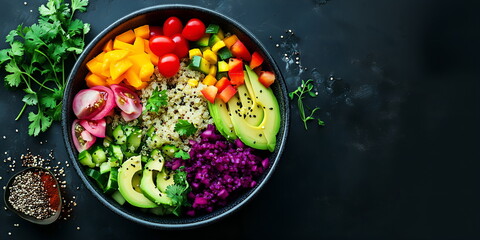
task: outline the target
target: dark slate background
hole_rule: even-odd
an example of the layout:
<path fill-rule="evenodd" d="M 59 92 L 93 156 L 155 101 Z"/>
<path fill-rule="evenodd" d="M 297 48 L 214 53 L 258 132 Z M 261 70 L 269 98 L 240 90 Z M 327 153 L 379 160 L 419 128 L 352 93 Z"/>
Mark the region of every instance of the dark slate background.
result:
<path fill-rule="evenodd" d="M 318 116 L 327 123 L 323 129 L 310 122 L 309 130 L 305 131 L 293 101 L 291 128 L 286 149 L 276 172 L 256 198 L 236 213 L 221 221 L 199 229 L 179 231 L 165 231 L 149 229 L 123 219 L 107 209 L 85 189 L 73 168 L 67 168 L 68 198 L 75 196 L 77 204 L 70 219 L 47 226 L 37 226 L 24 221 L 11 213 L 3 210 L 4 203 L 0 202 L 0 239 L 69 239 L 174 238 L 178 237 L 224 239 L 480 239 L 479 150 L 479 40 L 480 18 L 477 12 L 480 4 L 474 1 L 416 0 L 393 1 L 373 0 L 260 1 L 256 0 L 236 1 L 205 0 L 201 1 L 172 1 L 168 3 L 190 3 L 218 11 L 235 19 L 256 35 L 278 62 L 291 92 L 304 79 L 313 78 L 320 97 L 306 101 L 309 107 L 321 106 Z M 56 161 L 68 161 L 60 125 L 56 124 L 50 131 L 36 138 L 27 136 L 27 119 L 13 120 L 21 107 L 22 92 L 0 88 L 0 155 L 17 159 L 16 171 L 20 170 L 18 158 L 30 148 L 32 153 L 46 156 L 53 148 Z M 91 0 L 87 13 L 77 16 L 93 26 L 87 41 L 117 19 L 135 10 L 167 1 Z M 31 25 L 36 19 L 38 6 L 46 1 L 3 1 L 0 10 L 0 35 L 2 39 L 19 24 Z M 296 64 L 285 60 L 282 54 L 299 51 L 301 65 L 308 68 L 300 72 Z M 7 163 L 0 161 L 0 185 L 4 186 L 11 173 Z M 288 38 L 287 29 L 293 30 L 294 35 Z M 1 40 L 0 48 L 7 47 Z"/>

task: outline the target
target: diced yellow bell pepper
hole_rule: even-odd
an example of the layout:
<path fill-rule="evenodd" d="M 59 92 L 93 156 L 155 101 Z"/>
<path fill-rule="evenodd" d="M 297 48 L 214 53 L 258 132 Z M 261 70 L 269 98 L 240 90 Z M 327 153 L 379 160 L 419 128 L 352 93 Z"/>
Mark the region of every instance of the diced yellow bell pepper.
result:
<path fill-rule="evenodd" d="M 133 44 L 135 40 L 135 34 L 133 30 L 129 30 L 115 37 L 115 40 L 117 40 L 121 41 L 125 43 Z"/>
<path fill-rule="evenodd" d="M 113 44 L 113 48 L 116 50 L 125 50 L 136 53 L 140 53 L 144 52 L 143 46 L 142 48 L 138 47 L 138 44 L 136 48 L 133 44 L 129 44 L 119 40 L 115 39 Z"/>
<path fill-rule="evenodd" d="M 211 64 L 216 64 L 218 59 L 217 54 L 210 50 L 207 50 L 203 52 L 203 57 Z"/>
<path fill-rule="evenodd" d="M 139 90 L 144 88 L 148 84 L 142 81 L 141 80 L 139 76 L 131 69 L 130 69 L 126 71 L 125 76 L 127 83 L 132 86 L 136 89 Z"/>
<path fill-rule="evenodd" d="M 217 66 L 212 64 L 210 67 L 209 71 L 209 75 L 216 76 L 217 70 Z"/>
<path fill-rule="evenodd" d="M 213 45 L 211 50 L 215 53 L 219 52 L 217 51 L 224 47 L 226 46 L 224 41 L 219 41 L 217 42 Z"/>
<path fill-rule="evenodd" d="M 126 57 L 129 53 L 129 51 L 125 50 L 113 50 L 106 53 L 105 54 L 104 58 L 104 62 L 108 61 L 111 62 L 115 62 L 120 60 Z"/>
<path fill-rule="evenodd" d="M 144 47 L 144 39 L 140 38 L 141 37 L 136 37 L 135 41 L 133 45 L 135 49 L 135 51 L 142 53 L 145 52 Z"/>
<path fill-rule="evenodd" d="M 217 80 L 214 76 L 210 75 L 207 75 L 202 82 L 203 84 L 208 85 L 216 85 L 214 84 L 218 81 Z"/>
<path fill-rule="evenodd" d="M 217 35 L 222 41 L 224 38 L 224 33 L 222 29 L 220 28 L 218 32 L 217 31 Z"/>
<path fill-rule="evenodd" d="M 97 55 L 94 59 L 98 61 L 99 62 L 103 62 L 104 61 L 105 53 L 106 52 L 101 52 L 101 53 Z"/>
<path fill-rule="evenodd" d="M 146 82 L 150 81 L 150 79 L 154 72 L 154 68 L 153 64 L 149 63 L 144 65 L 140 68 L 139 76 L 142 81 Z"/>
<path fill-rule="evenodd" d="M 118 77 L 114 79 L 113 79 L 110 77 L 106 79 L 106 81 L 108 85 L 117 84 L 121 83 L 125 78 L 125 75 L 123 74 Z"/>
<path fill-rule="evenodd" d="M 191 60 L 194 56 L 198 56 L 202 57 L 202 53 L 200 49 L 198 48 L 192 48 L 194 49 L 190 49 L 189 52 L 189 57 Z"/>
<path fill-rule="evenodd" d="M 218 61 L 218 72 L 228 72 L 229 70 L 229 64 L 227 62 L 223 61 Z"/>
<path fill-rule="evenodd" d="M 93 59 L 88 62 L 87 63 L 86 65 L 90 72 L 95 73 L 93 74 L 101 75 L 103 68 L 102 69 L 103 64 L 95 59 Z"/>
<path fill-rule="evenodd" d="M 133 64 L 130 60 L 126 59 L 123 59 L 116 62 L 112 62 L 110 66 L 110 72 L 111 78 L 115 80 L 116 79 L 126 72 Z"/>
<path fill-rule="evenodd" d="M 193 79 L 190 79 L 187 81 L 188 85 L 192 86 L 193 87 L 199 86 L 198 85 L 198 80 L 191 78 Z"/>
<path fill-rule="evenodd" d="M 238 39 L 239 38 L 235 35 L 230 35 L 232 36 L 223 39 L 223 41 L 228 48 L 230 48 Z"/>
<path fill-rule="evenodd" d="M 134 29 L 135 36 L 144 39 L 148 39 L 150 34 L 150 32 L 149 25 L 144 25 L 139 27 L 138 27 Z"/>

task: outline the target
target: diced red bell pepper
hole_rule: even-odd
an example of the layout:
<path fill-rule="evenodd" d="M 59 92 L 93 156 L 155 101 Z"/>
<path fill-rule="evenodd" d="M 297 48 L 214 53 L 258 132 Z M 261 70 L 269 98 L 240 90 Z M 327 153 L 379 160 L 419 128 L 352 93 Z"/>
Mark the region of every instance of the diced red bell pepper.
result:
<path fill-rule="evenodd" d="M 226 103 L 236 94 L 237 90 L 232 85 L 228 85 L 219 95 L 220 98 Z"/>
<path fill-rule="evenodd" d="M 243 72 L 243 63 L 241 59 L 234 58 L 230 58 L 229 61 L 229 72 Z"/>
<path fill-rule="evenodd" d="M 244 84 L 244 73 L 243 71 L 239 72 L 235 72 L 229 71 L 228 74 L 230 79 L 230 83 L 235 86 L 239 86 L 243 84 Z"/>
<path fill-rule="evenodd" d="M 218 90 L 215 86 L 211 85 L 208 86 L 201 90 L 201 92 L 207 100 L 213 104 L 215 100 L 216 95 L 218 91 Z"/>
<path fill-rule="evenodd" d="M 262 66 L 260 66 L 252 70 L 256 73 L 257 76 L 261 76 L 260 75 L 262 71 Z"/>
<path fill-rule="evenodd" d="M 263 84 L 264 86 L 268 88 L 275 80 L 275 74 L 273 72 L 267 71 L 262 71 L 259 77 L 259 82 Z"/>
<path fill-rule="evenodd" d="M 222 77 L 220 80 L 219 79 L 215 85 L 215 87 L 219 88 L 218 89 L 218 92 L 222 92 L 227 86 L 231 85 L 230 80 L 226 77 Z"/>
<path fill-rule="evenodd" d="M 252 55 L 250 63 L 250 68 L 253 69 L 254 69 L 262 64 L 264 60 L 262 56 L 257 52 L 254 52 Z"/>
<path fill-rule="evenodd" d="M 235 57 L 240 58 L 248 62 L 252 61 L 251 60 L 251 55 L 250 53 L 243 43 L 239 40 L 238 40 L 231 46 L 230 50 Z"/>

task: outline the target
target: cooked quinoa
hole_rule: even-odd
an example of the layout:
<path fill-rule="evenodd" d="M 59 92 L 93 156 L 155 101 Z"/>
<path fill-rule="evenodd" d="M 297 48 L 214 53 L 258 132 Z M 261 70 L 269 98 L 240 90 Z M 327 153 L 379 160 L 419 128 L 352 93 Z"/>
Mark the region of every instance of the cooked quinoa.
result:
<path fill-rule="evenodd" d="M 173 78 L 165 78 L 156 70 L 148 87 L 144 88 L 141 92 L 140 97 L 143 106 L 144 106 L 154 90 L 158 89 L 158 91 L 167 90 L 168 100 L 168 105 L 160 109 L 159 113 L 154 113 L 148 112 L 141 115 L 140 125 L 146 132 L 151 126 L 155 127 L 155 133 L 163 142 L 155 143 L 149 139 L 146 141 L 148 147 L 151 148 L 165 144 L 172 144 L 187 152 L 190 148 L 188 144 L 189 139 L 198 139 L 199 133 L 206 129 L 208 124 L 214 124 L 208 110 L 207 101 L 202 95 L 203 94 L 199 91 L 205 87 L 200 81 L 205 77 L 202 73 L 188 69 L 185 62 L 182 62 L 179 72 Z M 189 138 L 182 137 L 174 130 L 176 123 L 181 119 L 185 120 L 191 123 L 198 129 L 196 134 Z M 198 85 L 194 87 L 188 84 L 189 79 L 194 79 L 198 81 Z"/>

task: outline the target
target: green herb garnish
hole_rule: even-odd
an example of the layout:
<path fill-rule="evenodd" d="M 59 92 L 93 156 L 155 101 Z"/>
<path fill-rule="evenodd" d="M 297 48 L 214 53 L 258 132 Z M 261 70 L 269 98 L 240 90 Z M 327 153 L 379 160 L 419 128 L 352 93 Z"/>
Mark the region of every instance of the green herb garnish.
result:
<path fill-rule="evenodd" d="M 187 194 L 191 191 L 191 189 L 187 181 L 187 173 L 181 170 L 185 167 L 181 167 L 176 170 L 174 176 L 173 175 L 174 180 L 174 184 L 167 186 L 166 191 L 167 196 L 172 199 L 173 208 L 171 209 L 172 213 L 177 216 L 181 216 L 181 208 L 184 206 L 190 206 L 187 198 Z"/>
<path fill-rule="evenodd" d="M 314 113 L 320 109 L 319 107 L 315 107 L 310 113 L 307 117 L 306 115 L 303 100 L 305 98 L 304 94 L 307 93 L 312 97 L 316 97 L 317 95 L 313 90 L 314 87 L 312 78 L 306 81 L 302 80 L 302 84 L 294 91 L 289 93 L 289 96 L 292 101 L 296 95 L 297 97 L 297 104 L 299 111 L 301 120 L 303 121 L 305 129 L 308 130 L 307 123 L 307 121 L 312 120 L 317 120 L 318 125 L 323 126 L 326 124 L 321 120 L 317 118 L 317 119 L 313 117 Z"/>
<path fill-rule="evenodd" d="M 145 106 L 145 111 L 152 112 L 158 112 L 162 106 L 166 106 L 168 103 L 168 99 L 167 92 L 166 90 L 158 91 L 158 86 L 152 93 L 152 94 L 148 100 L 147 99 L 147 103 Z"/>
<path fill-rule="evenodd" d="M 21 117 L 27 106 L 37 106 L 37 112 L 32 111 L 28 114 L 29 126 L 28 135 L 37 136 L 40 132 L 44 132 L 51 126 L 52 122 L 60 120 L 63 94 L 66 83 L 65 68 L 65 61 L 80 54 L 85 46 L 84 37 L 90 30 L 89 24 L 73 18 L 76 11 L 85 12 L 89 0 L 72 0 L 70 5 L 62 0 L 49 0 L 46 5 L 41 5 L 38 10 L 40 14 L 38 22 L 30 26 L 19 25 L 16 29 L 10 31 L 6 38 L 10 48 L 0 50 L 0 65 L 5 64 L 5 70 L 8 74 L 4 80 L 6 85 L 12 88 L 21 88 L 25 93 L 23 99 L 24 105 L 15 119 L 16 121 Z"/>
<path fill-rule="evenodd" d="M 180 136 L 190 136 L 196 133 L 197 129 L 193 124 L 185 120 L 180 119 L 176 124 L 174 130 L 178 132 Z"/>
<path fill-rule="evenodd" d="M 182 150 L 180 150 L 174 153 L 174 158 L 182 158 L 184 160 L 190 159 L 190 155 L 186 152 Z"/>

